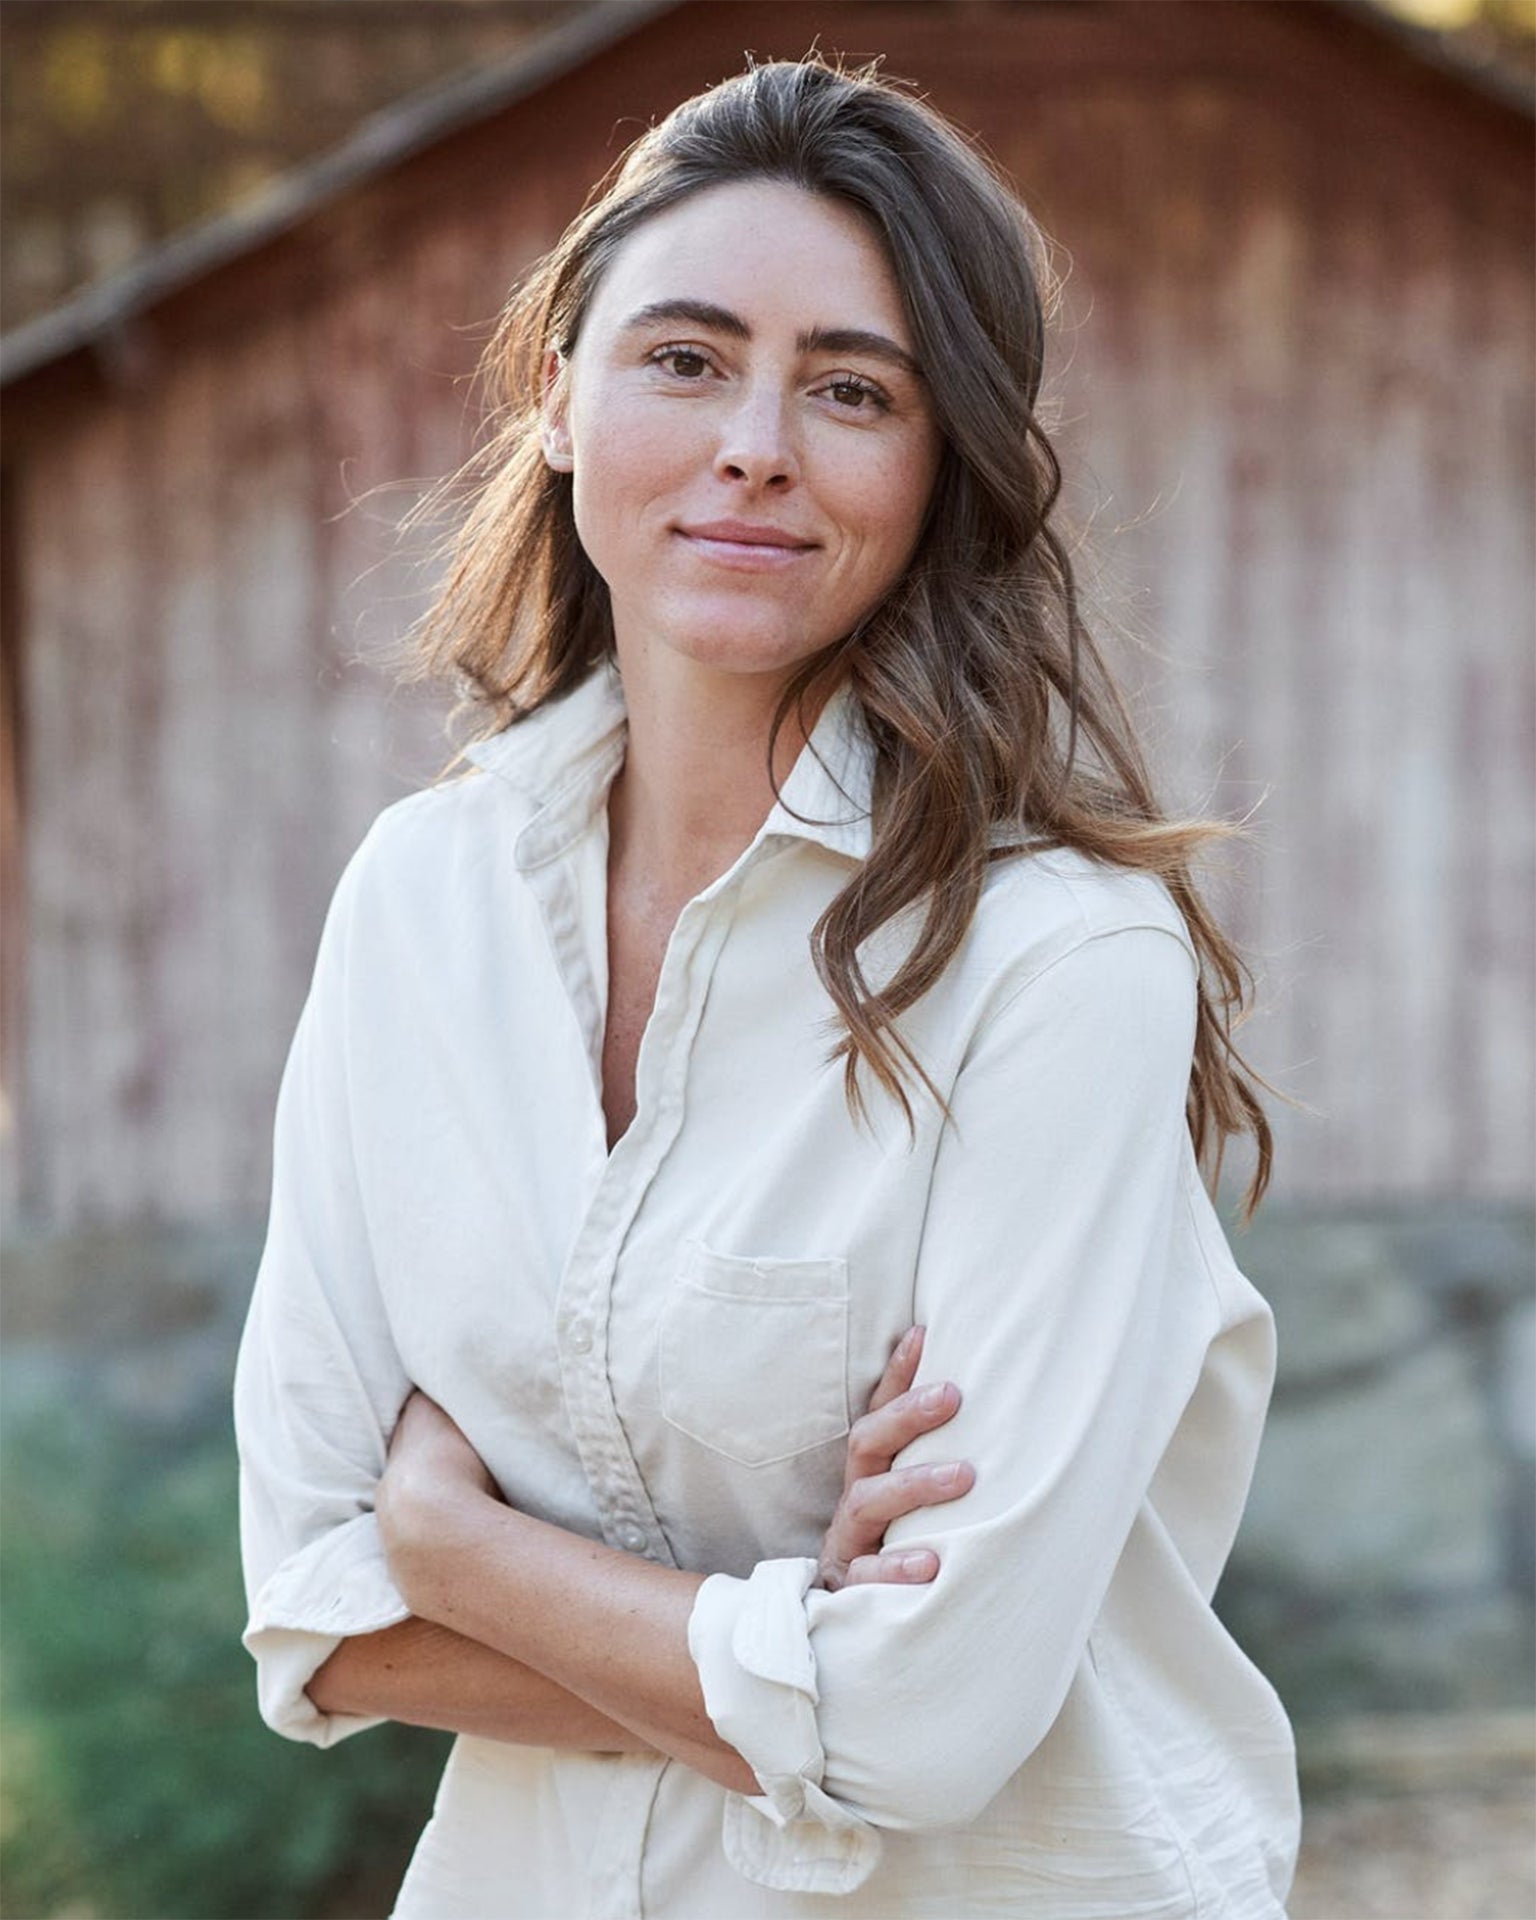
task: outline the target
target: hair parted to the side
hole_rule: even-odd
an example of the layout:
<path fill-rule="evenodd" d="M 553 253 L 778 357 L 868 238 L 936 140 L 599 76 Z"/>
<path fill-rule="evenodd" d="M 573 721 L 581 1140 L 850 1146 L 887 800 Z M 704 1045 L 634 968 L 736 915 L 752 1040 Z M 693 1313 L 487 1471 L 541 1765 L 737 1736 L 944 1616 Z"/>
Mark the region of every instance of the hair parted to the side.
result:
<path fill-rule="evenodd" d="M 1051 522 L 1062 471 L 1037 414 L 1048 326 L 1060 300 L 1046 239 L 1003 176 L 969 139 L 876 61 L 853 71 L 818 54 L 758 64 L 686 101 L 639 138 L 599 182 L 556 246 L 525 276 L 503 311 L 480 363 L 491 411 L 482 448 L 405 519 L 407 526 L 468 495 L 441 550 L 448 563 L 433 602 L 408 634 L 404 678 L 448 677 L 492 734 L 574 687 L 614 648 L 607 590 L 576 536 L 569 475 L 546 464 L 540 439 L 541 366 L 548 346 L 571 353 L 604 268 L 637 225 L 702 189 L 756 177 L 789 182 L 857 208 L 885 242 L 921 365 L 944 370 L 930 392 L 946 444 L 928 515 L 906 574 L 859 626 L 794 672 L 774 717 L 773 737 L 810 691 L 847 677 L 876 745 L 871 853 L 812 929 L 813 960 L 845 1030 L 830 1057 L 843 1058 L 850 1111 L 864 1110 L 856 1070 L 861 1060 L 912 1120 L 902 1075 L 910 1068 L 944 1104 L 895 1024 L 951 960 L 975 913 L 990 861 L 1010 851 L 993 843 L 993 824 L 1025 827 L 1033 850 L 1061 846 L 1162 877 L 1183 915 L 1200 959 L 1197 1032 L 1186 1108 L 1195 1151 L 1214 1190 L 1229 1137 L 1251 1133 L 1257 1153 L 1242 1216 L 1250 1219 L 1270 1182 L 1273 1138 L 1254 1084 L 1277 1093 L 1244 1062 L 1231 1040 L 1252 992 L 1252 973 L 1219 929 L 1190 875 L 1191 858 L 1205 843 L 1242 834 L 1238 825 L 1161 814 L 1125 701 L 1085 625 L 1068 547 Z M 856 953 L 869 934 L 918 901 L 928 904 L 919 935 L 892 978 L 877 992 L 864 976 Z"/>

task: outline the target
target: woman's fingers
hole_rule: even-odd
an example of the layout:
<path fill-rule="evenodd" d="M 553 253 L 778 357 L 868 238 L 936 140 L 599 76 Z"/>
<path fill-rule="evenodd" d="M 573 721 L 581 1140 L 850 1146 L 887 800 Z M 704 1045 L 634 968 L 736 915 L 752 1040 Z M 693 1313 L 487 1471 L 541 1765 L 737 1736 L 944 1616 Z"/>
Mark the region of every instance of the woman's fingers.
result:
<path fill-rule="evenodd" d="M 920 1361 L 925 1329 L 914 1324 L 895 1346 L 880 1381 L 870 1397 L 869 1412 L 882 1407 L 910 1388 Z"/>
<path fill-rule="evenodd" d="M 969 1491 L 975 1480 L 975 1470 L 968 1461 L 902 1469 L 858 1481 L 846 1490 L 841 1513 L 848 1535 L 848 1561 L 878 1549 L 890 1524 L 918 1508 L 945 1503 Z"/>
<path fill-rule="evenodd" d="M 951 1382 L 943 1382 L 917 1389 L 908 1389 L 890 1401 L 864 1414 L 850 1429 L 847 1454 L 847 1473 L 849 1481 L 887 1471 L 896 1455 L 914 1439 L 951 1419 L 960 1405 L 959 1389 Z"/>
<path fill-rule="evenodd" d="M 975 1470 L 968 1462 L 903 1469 L 855 1481 L 846 1488 L 822 1546 L 819 1579 L 831 1590 L 849 1583 L 851 1566 L 862 1561 L 870 1563 L 861 1577 L 866 1581 L 889 1579 L 931 1579 L 937 1568 L 936 1555 L 930 1571 L 912 1571 L 915 1564 L 902 1559 L 903 1553 L 929 1551 L 900 1549 L 882 1550 L 885 1532 L 895 1519 L 923 1507 L 940 1504 L 961 1497 L 975 1482 Z M 875 1565 L 895 1571 L 873 1571 Z"/>
<path fill-rule="evenodd" d="M 898 1343 L 870 1399 L 868 1411 L 850 1427 L 843 1494 L 822 1544 L 817 1583 L 833 1591 L 846 1584 L 931 1581 L 938 1569 L 937 1555 L 926 1549 L 882 1549 L 885 1532 L 893 1521 L 919 1508 L 958 1498 L 974 1484 L 975 1472 L 968 1462 L 893 1469 L 892 1460 L 913 1440 L 950 1420 L 961 1405 L 958 1387 L 948 1381 L 916 1390 L 912 1385 L 923 1353 L 924 1328 L 915 1325 Z"/>
<path fill-rule="evenodd" d="M 859 1557 L 848 1566 L 841 1584 L 845 1586 L 880 1583 L 896 1584 L 926 1583 L 937 1575 L 939 1563 L 937 1554 L 927 1549 L 900 1549 Z"/>

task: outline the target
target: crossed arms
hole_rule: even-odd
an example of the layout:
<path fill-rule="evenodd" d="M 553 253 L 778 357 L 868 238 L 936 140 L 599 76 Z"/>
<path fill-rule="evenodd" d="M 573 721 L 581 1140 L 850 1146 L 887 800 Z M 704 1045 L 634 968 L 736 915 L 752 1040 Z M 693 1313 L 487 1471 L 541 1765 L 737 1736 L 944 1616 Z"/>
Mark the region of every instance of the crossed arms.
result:
<path fill-rule="evenodd" d="M 426 1402 L 416 1401 L 384 1332 L 364 1349 L 357 1331 L 379 1323 L 364 1239 L 344 1200 L 349 1113 L 336 1033 L 303 1023 L 280 1101 L 275 1192 L 302 1197 L 279 1204 L 244 1350 L 237 1404 L 246 1472 L 247 1562 L 264 1710 L 284 1731 L 322 1743 L 385 1716 L 547 1745 L 664 1751 L 736 1791 L 751 1793 L 813 1709 L 817 1753 L 790 1761 L 799 1778 L 874 1826 L 951 1825 L 971 1819 L 1034 1749 L 1057 1715 L 1139 1505 L 1195 1385 L 1217 1318 L 1208 1288 L 1169 1271 L 1195 1008 L 1190 954 L 1163 928 L 1120 925 L 1083 940 L 1016 984 L 975 1039 L 951 1097 L 959 1127 L 937 1149 L 913 1307 L 926 1327 L 925 1374 L 963 1383 L 964 1405 L 861 1460 L 857 1428 L 842 1502 L 813 1588 L 795 1584 L 802 1562 L 762 1562 L 750 1580 L 663 1569 L 504 1506 L 463 1437 Z M 901 1474 L 961 1456 L 975 1462 L 976 1481 L 936 1527 L 915 1511 L 962 1489 L 884 1508 L 865 1483 L 892 1472 Z M 733 1618 L 767 1623 L 783 1656 L 767 1674 L 732 1667 Z M 827 1580 L 825 1563 L 857 1559 L 883 1544 L 885 1553 L 939 1547 L 913 1574 L 891 1559 L 853 1579 Z"/>
<path fill-rule="evenodd" d="M 670 1755 L 732 1790 L 753 1795 L 760 1788 L 748 1765 L 713 1729 L 687 1643 L 687 1624 L 703 1575 L 662 1567 L 525 1515 L 504 1503 L 496 1484 L 457 1426 L 433 1401 L 413 1392 L 397 1427 L 375 1505 L 392 1576 L 414 1617 L 372 1635 L 348 1637 L 317 1671 L 306 1692 L 321 1712 L 388 1718 L 521 1743 L 605 1751 L 656 1750 Z M 892 1460 L 912 1439 L 951 1418 L 960 1401 L 953 1384 L 913 1391 L 923 1332 L 915 1327 L 896 1349 L 864 1417 L 851 1428 L 843 1495 L 823 1543 L 817 1580 L 828 1589 L 869 1582 L 914 1583 L 933 1578 L 938 1558 L 928 1549 L 880 1551 L 884 1530 L 899 1515 L 960 1495 L 974 1480 L 968 1463 L 895 1469 Z"/>

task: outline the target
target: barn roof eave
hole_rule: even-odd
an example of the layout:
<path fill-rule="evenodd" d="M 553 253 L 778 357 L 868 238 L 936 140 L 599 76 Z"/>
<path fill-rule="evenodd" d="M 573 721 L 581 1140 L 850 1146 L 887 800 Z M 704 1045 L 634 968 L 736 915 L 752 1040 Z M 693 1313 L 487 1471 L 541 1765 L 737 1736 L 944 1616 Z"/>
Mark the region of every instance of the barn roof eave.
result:
<path fill-rule="evenodd" d="M 123 269 L 0 338 L 0 387 L 11 385 L 54 361 L 116 335 L 136 315 L 221 266 L 274 240 L 344 193 L 460 129 L 474 125 L 556 79 L 650 19 L 675 7 L 679 0 L 594 0 L 593 4 L 500 61 L 463 72 L 372 114 L 339 146 L 272 179 L 246 203 L 202 221 L 145 252 Z"/>
<path fill-rule="evenodd" d="M 650 19 L 678 7 L 680 0 L 594 0 L 577 15 L 499 62 L 450 79 L 372 114 L 345 143 L 277 177 L 245 205 L 210 218 L 146 251 L 127 267 L 0 338 L 0 389 L 82 349 L 114 341 L 136 315 L 206 274 L 282 235 L 327 203 L 461 128 L 476 124 L 566 73 Z M 1483 96 L 1528 117 L 1536 116 L 1536 95 L 1516 78 L 1466 58 L 1437 33 L 1387 13 L 1375 0 L 1328 0 L 1328 5 L 1397 42 Z"/>
<path fill-rule="evenodd" d="M 1377 0 L 1329 0 L 1336 11 L 1351 16 L 1370 29 L 1400 43 L 1427 64 L 1434 67 L 1488 99 L 1530 118 L 1536 118 L 1536 88 L 1508 69 L 1478 58 L 1453 36 L 1394 13 Z"/>

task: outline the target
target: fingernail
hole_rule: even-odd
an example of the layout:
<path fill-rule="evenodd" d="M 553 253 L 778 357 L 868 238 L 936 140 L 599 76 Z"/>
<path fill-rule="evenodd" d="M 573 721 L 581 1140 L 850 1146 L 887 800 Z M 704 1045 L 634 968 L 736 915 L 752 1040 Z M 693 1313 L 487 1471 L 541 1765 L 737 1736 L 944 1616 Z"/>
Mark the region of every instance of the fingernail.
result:
<path fill-rule="evenodd" d="M 899 1568 L 902 1573 L 915 1573 L 927 1570 L 929 1557 L 926 1551 L 920 1550 L 902 1552 L 899 1556 Z"/>
<path fill-rule="evenodd" d="M 909 1329 L 901 1338 L 896 1349 L 898 1355 L 905 1356 L 911 1351 L 916 1335 L 917 1329 L 914 1327 Z"/>
<path fill-rule="evenodd" d="M 944 1383 L 926 1388 L 922 1393 L 919 1403 L 920 1409 L 924 1412 L 936 1411 L 943 1405 L 948 1387 Z"/>
<path fill-rule="evenodd" d="M 951 1464 L 933 1469 L 933 1477 L 936 1484 L 944 1488 L 952 1488 L 959 1484 L 965 1470 L 962 1464 Z"/>

